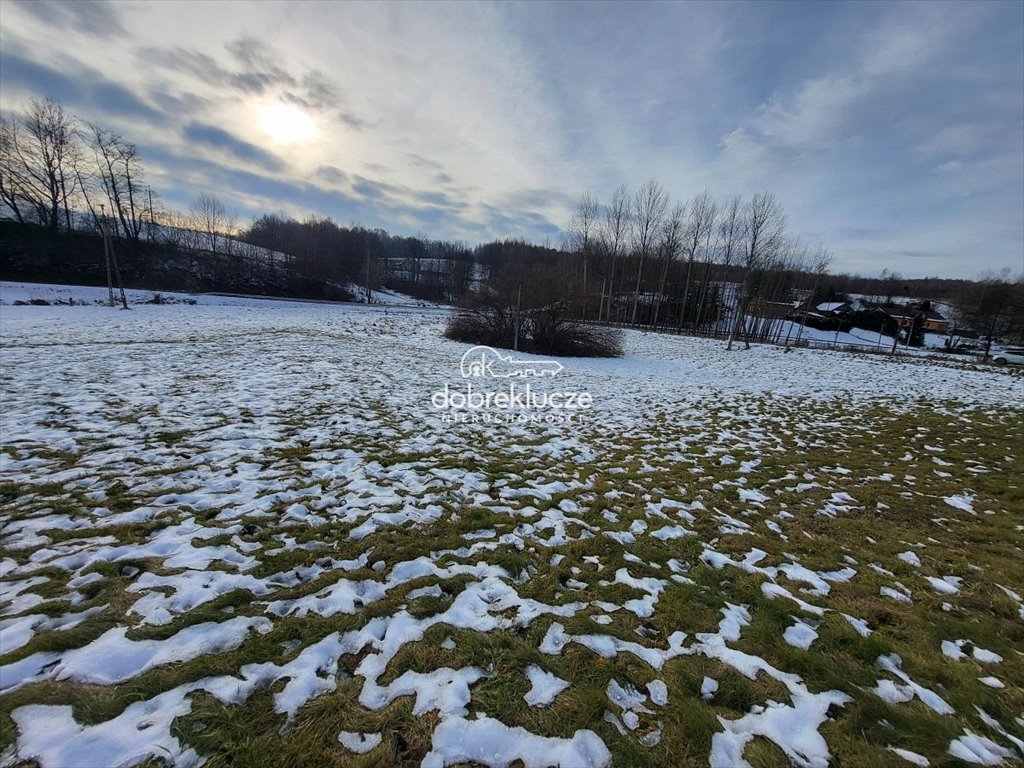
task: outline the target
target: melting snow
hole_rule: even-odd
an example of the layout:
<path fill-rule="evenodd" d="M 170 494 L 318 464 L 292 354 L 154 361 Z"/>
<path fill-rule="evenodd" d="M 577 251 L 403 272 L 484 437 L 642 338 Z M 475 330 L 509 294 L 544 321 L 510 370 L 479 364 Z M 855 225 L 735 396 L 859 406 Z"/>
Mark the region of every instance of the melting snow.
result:
<path fill-rule="evenodd" d="M 526 674 L 532 686 L 530 691 L 523 696 L 529 706 L 546 706 L 552 703 L 557 695 L 569 686 L 569 682 L 562 679 L 536 665 L 530 665 L 526 670 Z"/>
<path fill-rule="evenodd" d="M 990 766 L 1001 765 L 1014 757 L 1014 753 L 986 737 L 980 736 L 965 729 L 964 734 L 950 743 L 947 752 L 954 757 L 971 763 Z"/>
<path fill-rule="evenodd" d="M 679 583 L 696 589 L 698 564 L 686 552 L 696 536 L 800 538 L 802 513 L 835 517 L 863 506 L 850 494 L 864 478 L 839 465 L 770 479 L 774 432 L 757 409 L 722 415 L 706 457 L 723 475 L 713 498 L 694 447 L 706 438 L 694 414 L 712 397 L 724 404 L 747 397 L 842 402 L 848 411 L 887 395 L 896 409 L 922 374 L 921 365 L 878 360 L 818 355 L 801 349 L 786 358 L 756 347 L 739 360 L 714 343 L 629 332 L 629 355 L 623 360 L 577 361 L 571 375 L 606 396 L 599 433 L 515 426 L 502 435 L 500 453 L 532 466 L 504 477 L 440 463 L 457 456 L 483 467 L 490 462 L 486 432 L 396 427 L 383 414 L 417 426 L 437 416 L 423 402 L 423 389 L 451 380 L 455 344 L 439 340 L 443 314 L 202 298 L 196 307 L 139 307 L 120 316 L 101 308 L 36 307 L 4 314 L 4 434 L 17 435 L 17 452 L 0 452 L 0 472 L 31 485 L 63 486 L 76 512 L 39 509 L 21 519 L 0 521 L 2 543 L 11 556 L 0 559 L 0 624 L 6 654 L 27 646 L 38 634 L 72 629 L 111 607 L 72 608 L 122 578 L 133 604 L 80 649 L 36 652 L 0 668 L 5 691 L 49 679 L 115 686 L 158 667 L 239 648 L 284 617 L 352 617 L 396 592 L 404 603 L 395 613 L 309 643 L 281 642 L 282 661 L 245 664 L 234 674 L 193 681 L 131 705 L 107 722 L 83 726 L 70 707 L 32 704 L 14 709 L 18 759 L 36 760 L 45 768 L 74 764 L 133 764 L 152 757 L 185 767 L 205 759 L 172 735 L 173 720 L 191 711 L 191 695 L 204 691 L 226 705 L 241 705 L 256 691 L 271 689 L 274 710 L 292 723 L 306 703 L 337 690 L 342 656 L 358 658 L 359 704 L 374 710 L 411 695 L 414 714 L 438 713 L 427 767 L 458 763 L 605 766 L 612 760 L 606 745 L 589 729 L 564 739 L 534 734 L 485 716 L 469 718 L 473 686 L 496 671 L 481 666 L 387 673 L 399 652 L 437 626 L 443 651 L 456 648 L 448 632 L 520 631 L 542 616 L 551 618 L 539 650 L 555 656 L 573 642 L 606 659 L 625 654 L 657 671 L 679 656 L 706 656 L 752 679 L 765 674 L 787 689 L 789 702 L 768 701 L 736 719 L 720 718 L 709 758 L 712 765 L 745 765 L 744 749 L 757 735 L 773 740 L 796 766 L 828 765 L 829 753 L 819 727 L 850 699 L 840 691 L 810 692 L 801 678 L 733 646 L 752 619 L 750 607 L 725 603 L 716 632 L 659 636 L 650 622 Z M 735 553 L 716 538 L 697 547 L 704 565 L 756 576 L 763 595 L 818 619 L 826 614 L 833 585 L 857 579 L 857 560 L 846 555 L 832 570 L 813 570 L 791 554 Z M 646 749 L 662 741 L 660 709 L 670 701 L 667 683 L 653 678 L 644 687 L 610 681 L 608 722 Z M 494 517 L 463 529 L 454 548 L 403 562 L 372 556 L 375 538 L 399 526 L 419 530 L 479 507 Z M 611 437 L 642 434 L 666 396 L 695 432 L 672 440 L 670 450 L 639 453 L 641 479 L 600 461 Z M 932 396 L 1000 406 L 1017 391 L 1011 377 L 947 368 L 929 384 Z M 546 564 L 572 572 L 560 582 L 581 599 L 611 588 L 629 599 L 545 604 L 515 591 Z M 895 655 L 878 661 L 893 679 L 879 680 L 875 693 L 895 703 L 918 697 L 938 713 L 952 710 L 935 692 L 913 682 Z M 241 612 L 266 614 L 189 624 L 189 613 L 237 589 L 246 593 Z M 558 620 L 579 615 L 606 626 L 618 619 L 637 625 L 637 641 L 600 633 L 569 634 Z M 527 704 L 546 707 L 570 683 L 531 664 Z M 979 762 L 1006 757 L 1000 745 L 968 732 L 950 744 L 950 754 Z M 544 550 L 602 536 L 609 553 L 576 561 Z M 949 657 L 996 664 L 1002 657 L 956 640 L 941 648 Z M 811 408 L 786 435 L 808 450 L 822 419 Z M 344 733 L 337 740 L 350 752 L 367 752 L 382 744 L 382 733 Z M 807 650 L 816 637 L 814 620 L 795 619 L 784 640 Z M 179 621 L 186 626 L 164 640 L 129 639 L 129 624 L 142 622 L 141 633 Z M 618 545 L 653 542 L 677 558 L 647 562 Z M 562 469 L 588 465 L 617 477 L 616 490 L 600 493 L 592 477 Z M 485 559 L 504 548 L 534 559 L 513 573 Z M 333 560 L 328 526 L 340 526 L 341 545 L 364 549 L 354 560 Z M 138 506 L 122 510 L 112 502 L 116 482 L 130 484 Z M 960 579 L 917 574 L 943 595 L 961 589 Z M 313 554 L 282 573 L 266 567 L 284 553 Z M 650 487 L 646 475 L 669 468 L 682 480 L 664 488 Z M 973 514 L 975 494 L 945 497 L 954 509 Z M 302 447 L 301 473 L 275 457 Z M 910 590 L 897 583 L 881 592 L 909 605 Z M 72 467 L 46 457 L 54 449 L 77 455 Z M 138 541 L 124 545 L 118 527 L 138 526 Z M 872 633 L 864 620 L 841 614 L 862 637 Z M 718 681 L 703 678 L 700 698 L 713 699 Z M 411 457 L 390 465 L 377 457 L 389 451 Z M 918 569 L 921 558 L 908 550 L 896 557 Z M 154 365 L 153 342 L 173 351 Z M 1021 595 L 1001 588 L 1024 618 Z M 441 601 L 438 614 L 423 616 L 428 600 Z M 177 448 L 155 436 L 181 433 Z M 867 378 L 878 383 L 870 395 L 857 383 Z M 922 495 L 905 476 L 907 498 Z M 91 569 L 116 562 L 110 577 Z M 341 447 L 325 437 L 329 432 L 345 436 Z M 950 512 L 946 529 L 966 517 Z M 869 479 L 892 483 L 890 472 Z M 896 579 L 876 562 L 868 567 Z"/>
<path fill-rule="evenodd" d="M 914 567 L 921 567 L 921 561 L 916 553 L 909 551 L 905 551 L 896 555 L 896 557 L 906 563 Z"/>
<path fill-rule="evenodd" d="M 973 512 L 973 504 L 974 496 L 970 494 L 961 494 L 943 498 L 945 503 L 954 508 L 967 512 Z"/>
<path fill-rule="evenodd" d="M 886 748 L 905 760 L 915 765 L 925 768 L 930 765 L 928 759 L 921 755 L 905 749 L 890 746 Z"/>
<path fill-rule="evenodd" d="M 538 736 L 518 727 L 510 728 L 494 718 L 485 717 L 469 720 L 459 717 L 450 717 L 441 721 L 435 730 L 432 739 L 432 749 L 421 762 L 422 768 L 442 768 L 449 765 L 471 761 L 495 768 L 505 768 L 520 759 L 526 768 L 545 768 L 549 766 L 560 766 L 564 768 L 602 768 L 611 764 L 611 754 L 598 735 L 589 730 L 579 730 L 569 739 Z"/>
<path fill-rule="evenodd" d="M 370 733 L 366 734 L 343 731 L 338 734 L 338 741 L 349 750 L 355 753 L 362 754 L 371 751 L 382 743 L 382 737 L 380 733 Z"/>
<path fill-rule="evenodd" d="M 794 624 L 787 628 L 784 633 L 784 639 L 790 645 L 806 651 L 818 636 L 817 632 L 806 624 L 798 620 Z"/>

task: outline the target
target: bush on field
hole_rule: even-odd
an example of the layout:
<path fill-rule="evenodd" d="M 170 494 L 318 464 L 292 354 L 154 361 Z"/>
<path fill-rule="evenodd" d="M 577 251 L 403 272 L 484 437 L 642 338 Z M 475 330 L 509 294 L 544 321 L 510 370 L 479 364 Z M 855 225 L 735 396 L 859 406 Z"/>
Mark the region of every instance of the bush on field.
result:
<path fill-rule="evenodd" d="M 620 330 L 590 325 L 577 319 L 568 303 L 554 299 L 550 289 L 558 283 L 549 275 L 539 271 L 526 279 L 513 275 L 491 280 L 489 290 L 467 295 L 461 304 L 460 309 L 449 321 L 445 333 L 445 337 L 458 341 L 534 353 L 561 356 L 618 357 L 622 355 L 622 334 Z"/>

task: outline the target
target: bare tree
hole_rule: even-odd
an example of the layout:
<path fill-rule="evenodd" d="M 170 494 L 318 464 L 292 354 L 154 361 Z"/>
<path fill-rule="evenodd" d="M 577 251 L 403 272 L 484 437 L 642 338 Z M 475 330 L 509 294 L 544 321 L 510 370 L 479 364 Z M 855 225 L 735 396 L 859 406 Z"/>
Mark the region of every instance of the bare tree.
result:
<path fill-rule="evenodd" d="M 661 231 L 661 238 L 658 248 L 658 252 L 662 262 L 662 268 L 652 324 L 657 329 L 659 320 L 661 306 L 664 299 L 668 275 L 672 264 L 679 255 L 682 245 L 687 207 L 685 203 L 680 203 L 675 206 L 664 222 Z"/>
<path fill-rule="evenodd" d="M 3 199 L 24 220 L 26 211 L 22 209 L 21 200 L 34 210 L 36 220 L 56 233 L 63 223 L 66 229 L 71 227 L 71 200 L 75 185 L 72 165 L 77 146 L 75 119 L 59 104 L 51 99 L 40 101 L 32 99 L 25 113 L 5 123 L 3 130 L 3 160 L 0 171 L 3 175 Z"/>
<path fill-rule="evenodd" d="M 744 238 L 745 220 L 741 196 L 736 195 L 727 202 L 718 223 L 716 241 L 716 251 L 719 255 L 720 261 L 726 275 L 728 275 L 734 263 L 738 260 Z M 721 295 L 720 314 L 725 298 L 724 290 Z M 720 315 L 715 327 L 716 332 L 719 331 Z"/>
<path fill-rule="evenodd" d="M 143 171 L 136 145 L 128 141 L 120 134 L 112 132 L 96 123 L 89 123 L 86 141 L 94 153 L 98 177 L 108 201 L 115 224 L 115 231 L 129 241 L 136 253 L 142 232 L 148 221 L 152 219 L 151 200 L 143 184 Z"/>
<path fill-rule="evenodd" d="M 707 304 L 712 294 L 711 287 L 713 269 L 718 256 L 721 252 L 721 243 L 719 239 L 717 223 L 719 214 L 717 204 L 712 203 L 709 209 L 708 218 L 708 224 L 704 254 L 705 268 L 700 280 L 700 286 L 698 302 L 694 323 L 698 331 L 706 322 L 706 314 Z M 715 239 L 712 246 L 713 235 Z"/>
<path fill-rule="evenodd" d="M 701 251 L 705 256 L 710 246 L 710 239 L 713 231 L 716 214 L 716 206 L 708 190 L 705 190 L 693 200 L 689 207 L 689 214 L 686 225 L 684 250 L 687 258 L 687 265 L 683 291 L 681 296 L 679 322 L 678 329 L 682 328 L 688 304 L 694 263 Z"/>
<path fill-rule="evenodd" d="M 636 324 L 643 269 L 645 263 L 654 250 L 656 240 L 666 214 L 668 203 L 668 195 L 657 181 L 651 179 L 638 190 L 633 201 L 632 239 L 634 251 L 637 257 L 637 272 L 630 321 L 632 325 Z"/>
<path fill-rule="evenodd" d="M 581 197 L 571 217 L 567 230 L 568 245 L 570 249 L 580 254 L 582 261 L 582 289 L 583 293 L 582 312 L 582 318 L 586 320 L 590 286 L 589 264 L 596 242 L 600 211 L 600 202 L 589 192 L 585 192 Z"/>
<path fill-rule="evenodd" d="M 204 192 L 197 199 L 190 208 L 189 213 L 190 226 L 202 235 L 207 250 L 215 256 L 218 252 L 218 243 L 232 234 L 237 225 L 237 219 L 224 205 L 217 197 Z"/>
<path fill-rule="evenodd" d="M 606 276 L 607 299 L 605 303 L 605 319 L 610 319 L 613 298 L 616 294 L 616 272 L 619 262 L 625 251 L 630 226 L 631 210 L 631 202 L 627 187 L 621 184 L 614 192 L 609 202 L 604 209 L 604 215 L 599 234 L 602 250 L 607 256 Z"/>
<path fill-rule="evenodd" d="M 777 254 L 784 243 L 785 229 L 785 215 L 775 197 L 769 192 L 755 194 L 744 217 L 744 225 L 745 241 L 743 246 L 744 268 L 744 280 L 737 298 L 737 314 L 728 340 L 727 349 L 731 350 L 733 342 L 742 325 L 748 332 L 745 333 L 745 348 L 749 349 L 749 330 L 746 321 L 746 312 L 752 299 L 757 292 L 757 272 L 764 269 Z"/>
<path fill-rule="evenodd" d="M 16 119 L 0 114 L 0 202 L 8 208 L 19 223 L 25 223 L 28 212 L 27 208 L 31 206 L 27 185 L 24 179 L 24 170 L 19 160 L 17 151 L 18 135 L 18 124 Z"/>
<path fill-rule="evenodd" d="M 1013 280 L 1008 269 L 998 273 L 985 273 L 960 300 L 958 308 L 964 320 L 977 332 L 985 337 L 983 356 L 987 361 L 993 341 L 1003 338 L 1024 341 L 1024 274 Z"/>
<path fill-rule="evenodd" d="M 718 226 L 717 245 L 721 253 L 722 265 L 730 268 L 736 259 L 744 238 L 744 227 L 745 223 L 742 208 L 742 198 L 737 195 L 730 199 L 723 210 Z"/>
<path fill-rule="evenodd" d="M 810 263 L 810 270 L 813 275 L 813 281 L 810 295 L 805 303 L 794 344 L 799 345 L 806 323 L 808 312 L 808 303 L 813 303 L 822 279 L 827 272 L 833 257 L 832 252 L 819 243 Z M 789 345 L 787 339 L 787 350 Z"/>

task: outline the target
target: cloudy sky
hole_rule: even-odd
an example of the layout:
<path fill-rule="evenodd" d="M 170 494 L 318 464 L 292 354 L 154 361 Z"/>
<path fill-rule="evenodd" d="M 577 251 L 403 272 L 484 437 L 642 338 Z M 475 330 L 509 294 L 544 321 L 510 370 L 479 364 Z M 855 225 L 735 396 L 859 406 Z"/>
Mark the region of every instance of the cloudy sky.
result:
<path fill-rule="evenodd" d="M 792 232 L 835 251 L 834 269 L 874 275 L 885 267 L 910 275 L 976 276 L 982 270 L 1024 270 L 1024 3 L 569 3 L 471 4 L 385 3 L 5 2 L 0 13 L 0 106 L 15 110 L 31 96 L 52 96 L 81 116 L 115 127 L 140 146 L 151 182 L 167 205 L 184 208 L 202 191 L 214 193 L 246 217 L 265 211 L 324 214 L 402 233 L 475 241 L 508 235 L 555 243 L 575 201 L 585 189 L 605 199 L 621 183 L 634 188 L 653 176 L 680 200 L 708 188 L 719 198 L 771 189 L 785 206 Z"/>

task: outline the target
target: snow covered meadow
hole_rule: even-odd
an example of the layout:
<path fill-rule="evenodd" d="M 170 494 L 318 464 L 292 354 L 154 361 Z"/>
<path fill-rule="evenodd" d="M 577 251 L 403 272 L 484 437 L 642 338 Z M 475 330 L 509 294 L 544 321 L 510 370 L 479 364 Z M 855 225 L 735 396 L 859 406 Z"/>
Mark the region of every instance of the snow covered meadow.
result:
<path fill-rule="evenodd" d="M 726 352 L 721 342 L 629 332 L 622 360 L 563 359 L 564 372 L 535 386 L 587 391 L 595 403 L 578 421 L 450 422 L 431 400 L 444 386 L 463 387 L 458 363 L 467 346 L 441 339 L 445 311 L 206 298 L 197 305 L 138 305 L 128 312 L 96 306 L 4 306 L 0 311 L 2 430 L 0 461 L 0 742 L 3 763 L 60 766 L 199 765 L 512 765 L 883 765 L 996 764 L 1024 759 L 1024 380 L 1017 373 L 916 359 L 765 347 Z"/>

